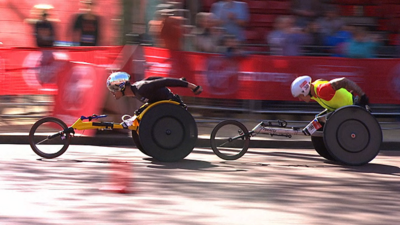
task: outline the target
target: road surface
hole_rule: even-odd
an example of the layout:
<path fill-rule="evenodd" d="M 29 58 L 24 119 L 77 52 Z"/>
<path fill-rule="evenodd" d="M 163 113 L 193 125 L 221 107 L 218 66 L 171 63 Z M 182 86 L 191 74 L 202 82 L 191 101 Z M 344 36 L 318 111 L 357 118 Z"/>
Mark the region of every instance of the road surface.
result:
<path fill-rule="evenodd" d="M 218 224 L 280 224 L 363 224 L 399 224 L 400 194 L 400 151 L 383 151 L 368 165 L 356 167 L 338 165 L 324 160 L 311 149 L 249 149 L 245 156 L 235 161 L 224 161 L 215 156 L 209 148 L 196 148 L 184 161 L 173 163 L 156 163 L 133 147 L 108 147 L 71 145 L 65 154 L 58 158 L 49 160 L 41 159 L 33 153 L 28 145 L 0 145 L 1 174 L 0 179 L 0 224 L 58 225 L 65 224 L 175 224 L 187 225 Z M 105 188 L 125 186 L 129 192 L 124 194 L 102 190 Z"/>

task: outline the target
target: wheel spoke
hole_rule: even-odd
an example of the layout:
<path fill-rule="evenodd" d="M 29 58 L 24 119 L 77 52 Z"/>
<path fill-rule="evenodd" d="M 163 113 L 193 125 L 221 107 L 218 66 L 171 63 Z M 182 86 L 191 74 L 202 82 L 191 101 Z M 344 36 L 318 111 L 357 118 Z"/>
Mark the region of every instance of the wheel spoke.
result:
<path fill-rule="evenodd" d="M 38 145 L 50 139 L 46 138 L 45 139 L 36 143 L 36 145 Z"/>

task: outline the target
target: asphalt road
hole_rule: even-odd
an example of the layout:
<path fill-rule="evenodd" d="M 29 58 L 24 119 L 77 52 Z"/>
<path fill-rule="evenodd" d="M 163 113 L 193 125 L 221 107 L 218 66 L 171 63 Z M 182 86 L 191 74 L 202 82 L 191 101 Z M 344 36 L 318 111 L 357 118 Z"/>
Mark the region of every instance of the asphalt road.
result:
<path fill-rule="evenodd" d="M 0 162 L 2 166 L 0 180 L 0 224 L 27 224 L 31 225 L 64 224 L 177 224 L 187 225 L 218 224 L 357 224 L 367 225 L 384 224 L 399 224 L 400 192 L 400 151 L 382 151 L 370 164 L 359 167 L 342 166 L 324 160 L 316 154 L 313 149 L 291 149 L 259 148 L 249 149 L 245 156 L 235 161 L 224 161 L 215 156 L 209 148 L 196 148 L 184 161 L 173 163 L 164 163 L 154 162 L 132 147 L 108 147 L 71 145 L 65 154 L 58 158 L 50 160 L 41 159 L 32 152 L 29 145 L 0 145 Z M 127 193 L 119 193 L 102 189 L 111 187 L 126 187 Z"/>

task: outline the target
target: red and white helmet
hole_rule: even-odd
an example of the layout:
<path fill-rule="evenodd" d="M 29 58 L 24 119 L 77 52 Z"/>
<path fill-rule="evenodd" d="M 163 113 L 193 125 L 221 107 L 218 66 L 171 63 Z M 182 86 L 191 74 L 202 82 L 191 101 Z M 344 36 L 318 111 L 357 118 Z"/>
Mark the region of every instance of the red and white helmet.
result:
<path fill-rule="evenodd" d="M 310 76 L 302 76 L 298 77 L 292 82 L 291 87 L 291 92 L 293 96 L 293 97 L 297 97 L 301 94 L 303 94 L 305 96 L 309 94 L 312 80 Z"/>

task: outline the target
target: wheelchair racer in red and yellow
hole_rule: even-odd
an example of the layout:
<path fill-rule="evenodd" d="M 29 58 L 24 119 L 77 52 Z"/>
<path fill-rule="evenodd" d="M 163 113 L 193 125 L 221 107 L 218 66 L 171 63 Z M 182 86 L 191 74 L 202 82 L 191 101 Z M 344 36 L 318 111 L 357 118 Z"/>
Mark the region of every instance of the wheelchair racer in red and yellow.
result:
<path fill-rule="evenodd" d="M 311 76 L 300 76 L 293 81 L 291 85 L 291 92 L 294 98 L 298 98 L 302 101 L 307 102 L 313 100 L 317 102 L 324 108 L 329 112 L 331 112 L 342 107 L 355 104 L 364 107 L 369 111 L 369 99 L 362 89 L 354 82 L 345 77 L 333 79 L 329 81 L 325 80 L 319 79 L 313 82 Z"/>

